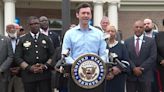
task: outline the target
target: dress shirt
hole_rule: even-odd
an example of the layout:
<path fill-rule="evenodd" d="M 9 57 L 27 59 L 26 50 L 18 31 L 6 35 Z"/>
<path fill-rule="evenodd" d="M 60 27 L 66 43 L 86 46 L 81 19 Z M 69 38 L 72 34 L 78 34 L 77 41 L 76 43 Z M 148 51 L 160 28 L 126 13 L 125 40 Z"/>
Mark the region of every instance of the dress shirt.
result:
<path fill-rule="evenodd" d="M 135 39 L 134 43 L 135 41 L 134 46 L 136 46 L 137 40 L 137 38 L 139 38 L 139 51 L 140 51 L 143 40 L 143 36 L 145 35 L 141 35 L 140 37 L 137 37 L 135 34 L 134 39 Z"/>
<path fill-rule="evenodd" d="M 17 42 L 17 38 L 13 38 L 15 39 L 11 39 L 12 49 L 13 49 L 13 53 L 15 53 L 16 46 Z"/>
<path fill-rule="evenodd" d="M 45 31 L 44 30 L 40 28 L 40 32 L 48 36 L 48 32 L 49 28 Z"/>
<path fill-rule="evenodd" d="M 107 57 L 106 50 L 106 43 L 103 36 L 103 32 L 102 32 L 96 28 L 95 28 L 91 26 L 90 25 L 88 29 L 82 29 L 81 30 L 80 25 L 77 26 L 67 31 L 64 37 L 62 48 L 62 53 L 63 53 L 69 49 L 70 50 L 70 54 L 69 55 L 66 59 L 66 63 L 72 64 L 73 62 L 74 64 L 74 60 L 78 58 L 80 56 L 84 54 L 92 53 L 98 55 L 106 62 Z"/>
<path fill-rule="evenodd" d="M 35 39 L 35 34 L 31 32 L 30 31 L 31 36 Z M 36 39 L 38 39 L 39 35 L 39 31 L 36 35 Z"/>

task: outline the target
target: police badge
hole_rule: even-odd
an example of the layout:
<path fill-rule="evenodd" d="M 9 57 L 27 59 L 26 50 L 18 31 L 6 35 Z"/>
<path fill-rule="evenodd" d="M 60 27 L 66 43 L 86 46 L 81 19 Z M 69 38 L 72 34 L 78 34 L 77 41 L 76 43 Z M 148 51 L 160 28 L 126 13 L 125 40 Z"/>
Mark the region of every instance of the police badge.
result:
<path fill-rule="evenodd" d="M 31 46 L 31 42 L 27 41 L 24 43 L 23 42 L 23 46 L 26 47 L 26 48 Z"/>
<path fill-rule="evenodd" d="M 75 60 L 74 64 L 72 66 L 71 70 L 72 78 L 77 85 L 81 87 L 86 89 L 90 89 L 94 88 L 98 86 L 102 83 L 105 78 L 106 74 L 106 66 L 102 59 L 98 56 L 94 54 L 86 54 L 79 57 L 79 58 Z"/>

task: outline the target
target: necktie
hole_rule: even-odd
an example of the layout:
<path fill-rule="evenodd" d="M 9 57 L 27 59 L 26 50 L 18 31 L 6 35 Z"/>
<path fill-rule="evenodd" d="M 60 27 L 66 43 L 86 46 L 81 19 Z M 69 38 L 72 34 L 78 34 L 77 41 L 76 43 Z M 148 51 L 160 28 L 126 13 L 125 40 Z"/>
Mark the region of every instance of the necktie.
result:
<path fill-rule="evenodd" d="M 139 48 L 139 38 L 136 39 L 136 43 L 135 50 L 138 57 L 140 51 Z"/>
<path fill-rule="evenodd" d="M 37 42 L 37 36 L 38 35 L 34 34 L 34 41 Z"/>
<path fill-rule="evenodd" d="M 35 33 L 34 35 L 34 39 L 37 39 L 37 35 Z"/>

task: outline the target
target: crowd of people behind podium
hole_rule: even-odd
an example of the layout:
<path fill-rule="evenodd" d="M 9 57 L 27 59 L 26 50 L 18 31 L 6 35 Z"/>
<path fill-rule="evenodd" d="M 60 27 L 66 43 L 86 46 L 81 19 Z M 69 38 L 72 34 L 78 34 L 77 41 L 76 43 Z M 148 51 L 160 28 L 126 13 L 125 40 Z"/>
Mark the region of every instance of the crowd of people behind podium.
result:
<path fill-rule="evenodd" d="M 7 37 L 0 35 L 0 50 L 1 54 L 0 59 L 0 86 L 1 92 L 57 92 L 55 91 L 64 92 L 75 92 L 79 90 L 69 85 L 69 76 L 64 76 L 63 72 L 64 68 L 61 66 L 56 67 L 56 63 L 60 61 L 65 50 L 69 48 L 71 53 L 65 59 L 67 63 L 74 63 L 75 59 L 81 54 L 94 53 L 98 55 L 105 61 L 111 62 L 107 54 L 114 53 L 118 55 L 117 59 L 125 63 L 126 61 L 127 69 L 123 69 L 118 65 L 113 65 L 108 71 L 105 79 L 106 83 L 105 87 L 104 92 L 164 92 L 164 41 L 163 43 L 164 36 L 164 32 L 161 30 L 155 30 L 154 27 L 153 20 L 149 18 L 145 18 L 144 20 L 136 20 L 132 26 L 133 35 L 127 39 L 122 39 L 122 35 L 121 31 L 127 31 L 125 30 L 118 31 L 115 26 L 111 24 L 108 17 L 104 16 L 99 24 L 102 26 L 90 26 L 89 21 L 92 17 L 92 10 L 91 6 L 87 3 L 81 3 L 77 8 L 76 12 L 76 16 L 79 21 L 79 24 L 72 24 L 69 29 L 65 34 L 63 40 L 59 33 L 58 35 L 55 31 L 50 30 L 49 25 L 49 19 L 45 16 L 41 16 L 39 19 L 35 16 L 30 16 L 27 21 L 28 26 L 29 30 L 24 29 L 23 27 L 17 24 L 13 23 L 7 25 L 6 27 Z M 86 91 L 89 92 L 97 92 L 96 90 L 94 91 Z"/>

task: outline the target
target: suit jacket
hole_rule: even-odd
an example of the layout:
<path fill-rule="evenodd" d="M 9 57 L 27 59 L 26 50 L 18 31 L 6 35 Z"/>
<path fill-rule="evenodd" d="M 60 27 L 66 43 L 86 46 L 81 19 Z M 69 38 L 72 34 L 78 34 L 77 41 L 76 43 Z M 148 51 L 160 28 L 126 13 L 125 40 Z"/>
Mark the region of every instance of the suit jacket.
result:
<path fill-rule="evenodd" d="M 48 33 L 48 35 L 51 39 L 53 43 L 53 45 L 55 49 L 60 46 L 59 34 L 58 36 L 58 34 L 54 32 L 49 30 Z"/>
<path fill-rule="evenodd" d="M 12 46 L 10 41 L 7 37 L 3 36 L 0 36 L 0 53 L 1 51 L 0 60 L 0 69 L 2 73 L 3 71 L 3 75 L 0 75 L 1 76 L 0 80 L 3 76 L 3 79 L 1 80 L 7 81 L 8 75 L 9 74 L 8 70 L 10 66 L 11 62 L 12 64 L 13 58 L 13 53 Z"/>
<path fill-rule="evenodd" d="M 51 40 L 52 40 L 54 48 L 57 49 L 57 47 L 60 47 L 60 39 L 58 38 L 60 38 L 58 34 L 55 32 L 51 30 L 48 30 L 48 35 Z M 55 54 L 57 53 L 54 53 L 54 55 L 52 65 L 56 64 L 57 61 L 56 60 Z M 43 30 L 44 29 L 40 29 L 41 34 Z M 44 34 L 44 33 L 43 32 L 43 34 Z M 56 51 L 55 50 L 55 52 L 56 52 Z M 52 69 L 53 69 L 53 68 L 52 67 Z"/>
<path fill-rule="evenodd" d="M 20 38 L 19 42 L 16 48 L 15 56 L 15 60 L 19 65 L 23 62 L 25 62 L 29 64 L 30 65 L 37 64 L 35 63 L 40 63 L 44 64 L 49 60 L 47 59 L 52 59 L 54 51 L 54 48 L 52 43 L 48 36 L 45 35 L 41 33 L 39 33 L 39 38 L 38 36 L 37 42 L 35 42 L 33 37 L 32 37 L 30 33 L 29 33 L 24 36 Z M 26 70 L 22 70 L 21 75 L 24 82 L 32 82 L 40 80 L 49 79 L 51 78 L 51 72 L 49 68 L 48 70 L 46 70 L 42 73 L 37 73 L 37 74 L 30 72 Z"/>
<path fill-rule="evenodd" d="M 139 80 L 140 81 L 146 81 L 146 79 L 151 79 L 152 77 L 152 69 L 151 69 L 153 65 L 156 60 L 157 51 L 155 41 L 154 39 L 144 36 L 143 39 L 141 47 L 139 56 L 136 55 L 135 50 L 134 41 L 135 41 L 134 37 L 128 38 L 130 39 L 125 40 L 125 45 L 127 48 L 129 54 L 131 69 L 133 69 L 135 67 L 140 67 L 144 68 L 143 73 L 141 76 L 137 77 L 131 73 L 129 77 L 128 76 L 128 80 L 133 81 Z"/>
<path fill-rule="evenodd" d="M 0 60 L 0 68 L 2 71 L 2 72 L 6 71 L 9 67 L 13 60 L 13 53 L 12 46 L 10 41 L 7 37 L 1 36 L 0 37 L 0 53 L 1 51 Z"/>
<path fill-rule="evenodd" d="M 164 32 L 162 31 L 160 32 L 156 35 L 155 41 L 156 39 L 157 49 L 157 53 L 158 51 L 157 56 L 157 64 L 158 68 L 160 71 L 160 72 L 164 73 L 164 67 L 160 64 L 163 59 L 164 61 L 164 41 L 163 43 L 164 36 Z"/>

